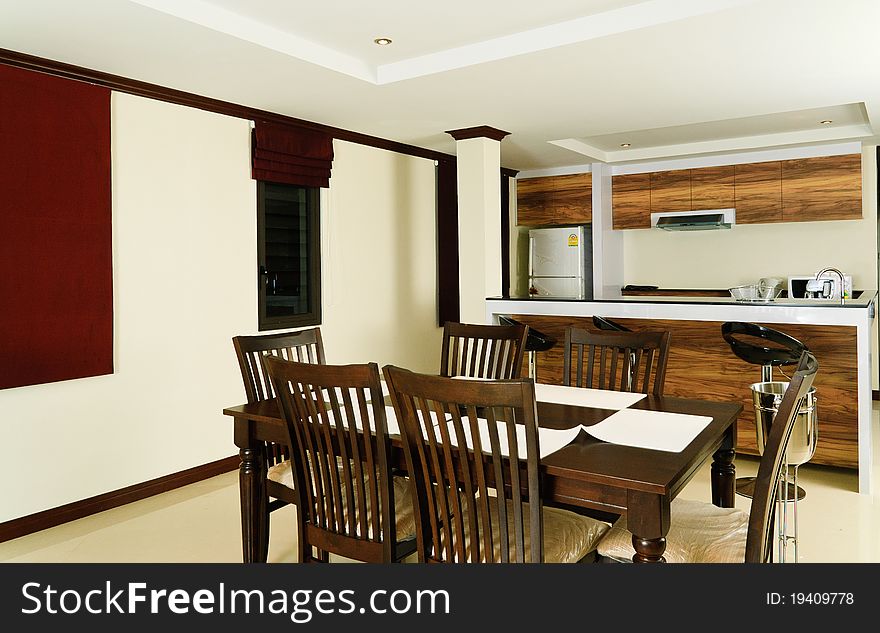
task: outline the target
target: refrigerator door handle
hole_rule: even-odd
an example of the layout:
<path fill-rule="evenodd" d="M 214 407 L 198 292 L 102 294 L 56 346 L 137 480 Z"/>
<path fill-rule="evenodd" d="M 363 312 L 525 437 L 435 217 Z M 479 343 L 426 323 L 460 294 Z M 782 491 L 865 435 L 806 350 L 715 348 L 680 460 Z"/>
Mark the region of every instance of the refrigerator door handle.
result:
<path fill-rule="evenodd" d="M 528 269 L 528 274 L 530 278 L 533 276 L 533 261 L 535 244 L 535 237 L 530 235 L 529 240 L 529 246 Z"/>
<path fill-rule="evenodd" d="M 584 257 L 579 255 L 578 260 L 578 275 L 582 282 L 578 298 L 585 299 L 583 287 L 584 288 L 583 280 L 584 281 L 585 270 Z M 578 230 L 578 249 L 579 253 L 583 253 L 586 248 L 586 244 L 584 240 L 585 234 L 584 236 L 585 231 L 584 226 L 580 226 Z"/>

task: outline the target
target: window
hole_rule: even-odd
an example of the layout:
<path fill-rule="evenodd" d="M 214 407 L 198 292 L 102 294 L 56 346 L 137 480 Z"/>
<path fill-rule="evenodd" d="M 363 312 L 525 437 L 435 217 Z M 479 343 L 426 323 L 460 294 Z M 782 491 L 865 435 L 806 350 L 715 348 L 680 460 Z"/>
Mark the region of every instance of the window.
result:
<path fill-rule="evenodd" d="M 258 237 L 259 303 L 259 331 L 320 324 L 321 315 L 320 276 L 320 263 L 319 188 L 258 181 L 257 222 Z"/>

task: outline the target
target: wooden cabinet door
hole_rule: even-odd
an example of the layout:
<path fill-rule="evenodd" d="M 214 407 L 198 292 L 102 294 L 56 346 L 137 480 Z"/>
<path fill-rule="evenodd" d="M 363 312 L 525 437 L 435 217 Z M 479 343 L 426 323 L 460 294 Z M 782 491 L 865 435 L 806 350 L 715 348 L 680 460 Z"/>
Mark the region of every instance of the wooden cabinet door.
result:
<path fill-rule="evenodd" d="M 529 226 L 533 225 L 545 215 L 544 209 L 548 206 L 551 193 L 550 183 L 543 178 L 517 179 L 517 211 L 516 216 L 518 225 Z"/>
<path fill-rule="evenodd" d="M 734 166 L 724 166 L 690 169 L 691 195 L 691 210 L 734 208 Z"/>
<path fill-rule="evenodd" d="M 857 219 L 862 217 L 861 172 L 861 154 L 850 154 L 848 155 L 819 157 L 782 161 L 782 208 L 783 222 L 824 220 Z"/>
<path fill-rule="evenodd" d="M 582 224 L 591 222 L 592 198 L 591 173 L 583 173 L 554 177 L 552 200 L 551 206 L 553 210 L 555 224 Z"/>
<path fill-rule="evenodd" d="M 591 222 L 592 193 L 590 173 L 532 178 L 517 180 L 517 225 L 532 227 L 582 224 Z"/>
<path fill-rule="evenodd" d="M 740 164 L 735 166 L 735 194 L 736 224 L 782 222 L 782 161 L 769 161 L 758 163 Z"/>
<path fill-rule="evenodd" d="M 692 210 L 691 201 L 691 169 L 685 170 L 651 172 L 650 197 L 650 213 L 688 211 Z"/>
<path fill-rule="evenodd" d="M 651 224 L 650 216 L 651 210 L 651 173 L 643 173 L 639 174 L 629 174 L 612 176 L 612 207 L 613 229 L 650 228 Z"/>

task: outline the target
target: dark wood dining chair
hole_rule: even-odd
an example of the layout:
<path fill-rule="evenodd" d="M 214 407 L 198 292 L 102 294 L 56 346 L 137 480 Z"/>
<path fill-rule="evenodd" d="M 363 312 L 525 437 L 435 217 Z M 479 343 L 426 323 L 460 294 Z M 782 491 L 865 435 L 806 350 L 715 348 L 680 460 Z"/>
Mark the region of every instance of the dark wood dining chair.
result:
<path fill-rule="evenodd" d="M 440 375 L 448 377 L 457 376 L 490 379 L 504 379 L 517 378 L 521 375 L 528 331 L 528 326 L 524 324 L 504 325 L 468 324 L 447 321 L 444 325 Z"/>
<path fill-rule="evenodd" d="M 320 329 L 316 327 L 295 332 L 261 335 L 237 336 L 232 339 L 242 377 L 248 403 L 271 399 L 275 396 L 266 368 L 266 357 L 271 356 L 303 362 L 325 364 L 325 356 Z M 269 516 L 271 512 L 296 501 L 293 489 L 293 475 L 287 446 L 266 442 L 263 447 L 264 457 L 267 470 L 266 481 L 266 499 L 261 500 L 262 511 L 261 530 L 265 559 L 269 537 Z"/>
<path fill-rule="evenodd" d="M 563 355 L 563 385 L 571 386 L 633 392 L 651 393 L 659 396 L 663 393 L 669 349 L 670 333 L 666 331 L 627 332 L 623 331 L 592 331 L 570 326 L 566 328 Z"/>
<path fill-rule="evenodd" d="M 676 499 L 671 504 L 671 519 L 664 558 L 669 562 L 718 563 L 751 563 L 772 562 L 776 538 L 774 514 L 781 486 L 787 485 L 783 477 L 784 459 L 801 404 L 812 385 L 818 370 L 818 362 L 810 352 L 804 351 L 775 414 L 759 467 L 749 513 L 733 508 L 721 508 L 706 502 Z M 601 559 L 617 562 L 631 562 L 634 554 L 631 535 L 623 516 L 599 542 L 598 551 Z"/>
<path fill-rule="evenodd" d="M 531 378 L 506 381 L 462 380 L 416 373 L 388 365 L 383 370 L 404 439 L 404 452 L 412 486 L 419 560 L 423 562 L 571 562 L 594 558 L 595 543 L 610 526 L 603 522 L 556 508 L 542 507 L 542 479 L 539 466 L 539 439 L 534 384 Z M 505 441 L 509 451 L 501 449 Z"/>
<path fill-rule="evenodd" d="M 269 356 L 266 366 L 283 414 L 293 456 L 294 490 L 297 500 L 297 546 L 300 562 L 326 562 L 325 552 L 359 561 L 377 563 L 397 562 L 415 551 L 415 525 L 408 479 L 392 475 L 392 452 L 378 366 L 374 363 L 350 365 L 321 365 L 295 362 Z"/>

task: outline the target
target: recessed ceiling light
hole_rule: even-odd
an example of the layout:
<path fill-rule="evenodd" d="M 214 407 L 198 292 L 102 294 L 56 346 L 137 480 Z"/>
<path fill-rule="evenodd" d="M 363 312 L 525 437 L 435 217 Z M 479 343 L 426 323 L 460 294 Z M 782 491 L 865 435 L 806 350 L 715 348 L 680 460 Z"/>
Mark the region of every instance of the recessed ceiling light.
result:
<path fill-rule="evenodd" d="M 389 38 L 383 37 L 378 38 L 374 39 L 374 43 L 380 46 L 386 46 L 391 44 L 392 42 L 393 41 Z"/>
<path fill-rule="evenodd" d="M 620 146 L 622 148 L 627 148 L 631 147 L 631 144 L 629 143 L 621 143 Z"/>
<path fill-rule="evenodd" d="M 818 122 L 822 125 L 829 125 L 834 122 L 833 121 L 829 119 L 825 119 L 827 120 L 822 120 Z"/>

